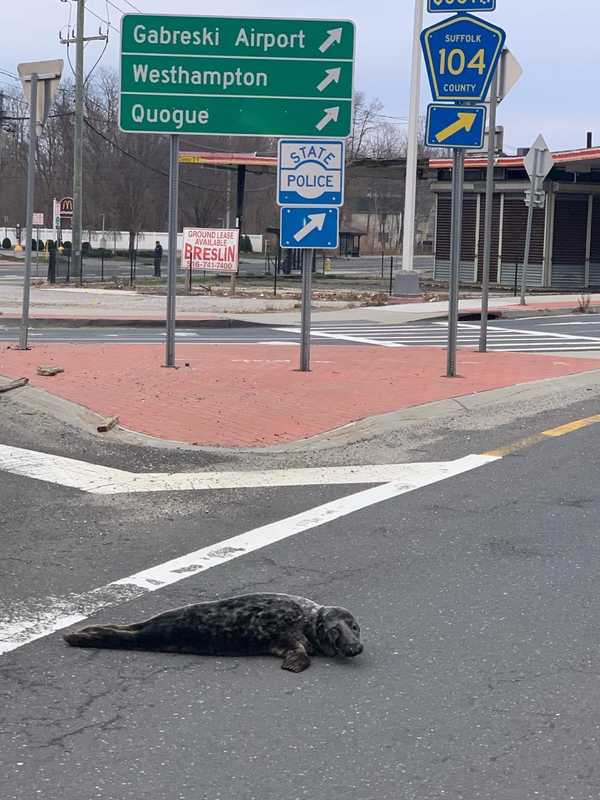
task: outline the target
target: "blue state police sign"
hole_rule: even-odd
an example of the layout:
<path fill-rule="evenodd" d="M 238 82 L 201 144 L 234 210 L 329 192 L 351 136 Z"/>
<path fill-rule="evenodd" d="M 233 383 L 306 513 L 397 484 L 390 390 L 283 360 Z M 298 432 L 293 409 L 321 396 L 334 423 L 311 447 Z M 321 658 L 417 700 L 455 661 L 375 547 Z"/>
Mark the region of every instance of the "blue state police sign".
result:
<path fill-rule="evenodd" d="M 485 99 L 506 39 L 506 35 L 504 30 L 484 20 L 469 14 L 458 14 L 424 30 L 421 35 L 421 44 L 424 56 L 433 99 L 437 101 L 449 101 L 466 102 L 481 101 Z"/>

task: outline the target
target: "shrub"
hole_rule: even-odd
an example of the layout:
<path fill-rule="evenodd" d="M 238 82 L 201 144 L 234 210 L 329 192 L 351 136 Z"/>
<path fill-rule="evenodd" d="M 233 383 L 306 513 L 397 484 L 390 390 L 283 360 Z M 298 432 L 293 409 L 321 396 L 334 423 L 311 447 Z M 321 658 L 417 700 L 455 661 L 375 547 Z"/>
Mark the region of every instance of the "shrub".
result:
<path fill-rule="evenodd" d="M 12 247 L 12 243 L 10 239 L 11 238 L 5 237 L 2 241 L 2 248 L 5 250 L 10 250 Z"/>
<path fill-rule="evenodd" d="M 576 313 L 593 313 L 593 309 L 591 305 L 591 296 L 589 292 L 582 292 L 578 299 L 577 303 L 577 307 L 572 310 Z"/>

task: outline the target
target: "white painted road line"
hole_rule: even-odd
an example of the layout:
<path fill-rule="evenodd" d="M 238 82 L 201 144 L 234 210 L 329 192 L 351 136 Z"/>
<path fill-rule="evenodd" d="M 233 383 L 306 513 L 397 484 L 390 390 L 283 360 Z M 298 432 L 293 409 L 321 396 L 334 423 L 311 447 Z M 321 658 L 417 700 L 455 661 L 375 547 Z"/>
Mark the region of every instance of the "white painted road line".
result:
<path fill-rule="evenodd" d="M 497 456 L 469 455 L 454 461 L 439 464 L 417 465 L 428 469 L 408 469 L 404 478 L 358 492 L 275 522 L 262 526 L 163 563 L 87 592 L 59 597 L 48 597 L 33 603 L 22 601 L 8 609 L 5 617 L 0 617 L 0 653 L 5 653 L 77 623 L 106 607 L 118 605 L 258 550 L 267 546 L 333 521 L 354 512 L 499 460 Z"/>
<path fill-rule="evenodd" d="M 332 339 L 350 341 L 363 344 L 375 345 L 387 347 L 404 347 L 405 345 L 399 343 L 380 340 L 351 335 L 345 335 L 330 333 L 319 330 L 311 330 L 311 337 L 328 338 Z M 279 330 L 292 333 L 301 334 L 301 329 L 297 328 L 280 328 Z"/>
<path fill-rule="evenodd" d="M 0 444 L 0 470 L 25 477 L 67 487 L 94 494 L 111 494 L 176 491 L 196 491 L 241 488 L 259 488 L 288 486 L 374 484 L 395 481 L 410 481 L 428 475 L 432 469 L 441 475 L 452 470 L 451 462 L 436 462 L 346 466 L 338 467 L 215 472 L 153 473 L 135 473 L 79 460 Z"/>
<path fill-rule="evenodd" d="M 600 339 L 596 337 L 580 336 L 553 332 L 525 330 L 494 326 L 489 325 L 488 331 L 499 332 L 521 333 L 526 336 L 547 338 L 565 340 L 577 340 L 592 341 L 598 343 Z M 459 328 L 473 328 L 479 330 L 479 325 L 464 323 L 459 323 Z"/>
<path fill-rule="evenodd" d="M 563 322 L 543 323 L 539 323 L 540 327 L 558 326 L 573 325 L 600 325 L 600 320 L 595 321 L 577 321 Z"/>

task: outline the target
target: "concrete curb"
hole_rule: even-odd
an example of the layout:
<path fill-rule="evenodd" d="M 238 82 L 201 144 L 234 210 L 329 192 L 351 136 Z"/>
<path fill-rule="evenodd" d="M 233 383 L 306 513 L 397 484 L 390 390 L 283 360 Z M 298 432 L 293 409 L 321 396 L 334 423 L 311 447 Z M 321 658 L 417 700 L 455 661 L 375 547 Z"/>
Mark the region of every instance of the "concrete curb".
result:
<path fill-rule="evenodd" d="M 119 318 L 115 317 L 84 318 L 79 317 L 32 317 L 30 321 L 30 328 L 61 327 L 71 328 L 88 327 L 118 327 L 165 328 L 165 319 L 156 318 L 149 319 L 130 317 Z M 265 320 L 257 321 L 232 317 L 220 317 L 212 319 L 195 319 L 179 318 L 178 323 L 179 327 L 213 329 L 267 327 L 275 327 L 282 325 L 299 324 L 297 319 L 294 323 L 270 322 Z M 495 309 L 490 311 L 488 316 L 489 320 L 531 318 L 546 316 L 557 316 L 574 313 L 573 308 L 527 309 Z M 419 315 L 413 320 L 405 320 L 393 324 L 409 324 L 413 321 L 438 321 L 447 320 L 449 314 L 445 312 L 426 316 Z M 460 311 L 458 317 L 460 321 L 479 321 L 482 317 L 480 311 Z M 15 326 L 20 324 L 20 317 L 4 315 L 0 312 L 0 322 Z M 591 313 L 580 315 L 583 317 L 600 313 L 600 306 L 593 306 Z M 319 320 L 313 320 L 313 328 L 318 328 Z M 390 320 L 382 320 L 379 324 L 388 324 Z"/>
<path fill-rule="evenodd" d="M 572 307 L 537 309 L 528 309 L 526 307 L 522 310 L 513 309 L 505 310 L 500 310 L 498 313 L 500 317 L 505 319 L 528 318 L 543 316 L 556 316 L 577 313 Z M 581 313 L 581 317 L 592 316 L 600 312 L 600 306 L 594 306 L 592 311 L 587 313 Z"/>
<path fill-rule="evenodd" d="M 69 328 L 102 327 L 119 327 L 164 328 L 166 324 L 165 319 L 113 318 L 76 318 L 72 317 L 54 318 L 49 317 L 39 318 L 30 318 L 30 328 L 63 327 Z M 234 328 L 257 327 L 269 327 L 267 322 L 258 322 L 229 318 L 218 318 L 214 319 L 178 319 L 178 327 L 201 328 Z M 16 325 L 20 325 L 20 318 L 0 315 L 0 323 L 4 322 Z"/>
<path fill-rule="evenodd" d="M 315 453 L 358 444 L 396 430 L 403 426 L 459 417 L 467 417 L 471 412 L 516 401 L 523 402 L 549 397 L 562 390 L 595 392 L 600 397 L 600 368 L 556 378 L 549 378 L 427 403 L 391 412 L 367 417 L 313 436 L 288 443 L 261 447 L 220 447 L 212 445 L 191 445 L 187 443 L 157 438 L 121 427 L 115 427 L 105 433 L 99 433 L 98 428 L 106 423 L 106 418 L 86 407 L 55 396 L 44 390 L 27 385 L 10 391 L 10 400 L 20 404 L 30 412 L 46 414 L 63 423 L 75 427 L 99 440 L 111 443 L 190 452 L 226 455 L 277 455 L 304 452 Z M 4 376 L 0 376 L 0 381 L 8 381 Z"/>
<path fill-rule="evenodd" d="M 488 320 L 532 318 L 546 316 L 561 316 L 567 314 L 577 313 L 570 307 L 538 309 L 528 309 L 526 307 L 522 310 L 501 308 L 492 310 L 488 313 Z M 459 321 L 480 321 L 481 317 L 481 311 L 463 311 L 458 314 Z M 585 314 L 581 314 L 582 317 L 591 316 L 600 312 L 600 306 L 594 306 L 592 311 Z M 429 317 L 428 320 L 446 320 L 448 317 L 447 313 Z"/>

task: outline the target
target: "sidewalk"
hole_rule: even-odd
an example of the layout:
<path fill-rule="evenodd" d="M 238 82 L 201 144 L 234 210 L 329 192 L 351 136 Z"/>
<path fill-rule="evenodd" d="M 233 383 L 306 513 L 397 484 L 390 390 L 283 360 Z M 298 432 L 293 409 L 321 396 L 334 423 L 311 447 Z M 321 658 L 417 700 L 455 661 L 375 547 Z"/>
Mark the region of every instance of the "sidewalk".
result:
<path fill-rule="evenodd" d="M 24 352 L 3 347 L 0 351 L 0 374 L 11 378 L 28 377 L 30 384 L 107 416 L 118 416 L 123 427 L 159 438 L 201 445 L 231 446 L 259 446 L 299 440 L 371 416 L 435 401 L 547 378 L 552 378 L 598 369 L 598 360 L 517 353 L 478 353 L 459 349 L 457 379 L 444 378 L 446 353 L 438 348 L 387 348 L 364 346 L 313 346 L 310 374 L 298 372 L 299 347 L 287 345 L 177 345 L 178 369 L 163 368 L 164 347 L 156 345 L 88 345 L 50 344 Z M 35 369 L 44 363 L 64 367 L 64 373 L 51 377 L 38 377 Z"/>
<path fill-rule="evenodd" d="M 31 320 L 37 320 L 82 322 L 80 324 L 137 322 L 164 324 L 166 309 L 166 297 L 152 295 L 143 295 L 127 290 L 41 288 L 31 287 Z M 270 297 L 267 291 L 262 298 L 237 298 L 202 296 L 181 296 L 177 298 L 177 319 L 180 325 L 228 320 L 230 324 L 279 325 L 297 325 L 300 318 L 299 301 Z M 315 301 L 313 305 L 313 323 L 316 328 L 320 321 L 348 321 L 363 320 L 376 323 L 393 324 L 448 315 L 448 301 L 425 302 L 399 302 L 384 306 L 354 306 L 350 303 L 331 301 Z M 578 295 L 529 295 L 526 307 L 518 306 L 518 298 L 504 295 L 490 298 L 489 311 L 511 316 L 519 316 L 547 310 L 555 313 L 563 309 L 567 314 L 577 307 Z M 13 323 L 21 317 L 22 288 L 11 285 L 2 285 L 0 296 L 0 324 Z M 472 298 L 459 301 L 459 310 L 463 313 L 479 313 L 481 306 L 479 298 Z M 600 306 L 600 294 L 592 294 L 591 305 Z"/>

